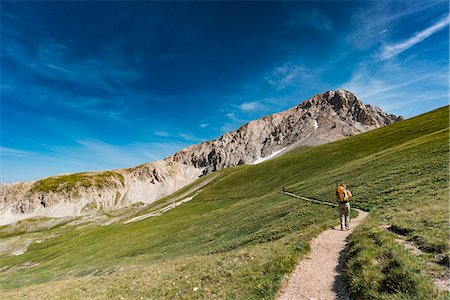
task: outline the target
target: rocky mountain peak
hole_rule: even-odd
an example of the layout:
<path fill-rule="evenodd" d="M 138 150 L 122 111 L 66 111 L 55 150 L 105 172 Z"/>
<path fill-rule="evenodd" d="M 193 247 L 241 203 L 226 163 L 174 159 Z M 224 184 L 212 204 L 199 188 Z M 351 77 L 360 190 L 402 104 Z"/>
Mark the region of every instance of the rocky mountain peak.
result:
<path fill-rule="evenodd" d="M 311 107 L 317 107 L 321 105 L 329 105 L 333 106 L 334 110 L 338 111 L 344 108 L 348 108 L 354 105 L 364 105 L 354 94 L 348 91 L 344 90 L 338 90 L 336 91 L 330 90 L 322 94 L 318 94 L 307 100 L 298 105 L 297 107 L 303 109 L 307 109 Z"/>
<path fill-rule="evenodd" d="M 338 112 L 344 110 L 348 110 L 352 108 L 365 109 L 365 106 L 362 102 L 357 96 L 350 92 L 346 90 L 338 90 L 336 91 L 330 90 L 322 94 L 318 94 L 314 96 L 310 99 L 305 101 L 298 105 L 298 108 L 304 109 L 308 109 L 312 107 L 320 107 L 324 105 L 333 107 L 334 111 Z"/>
<path fill-rule="evenodd" d="M 168 158 L 184 164 L 193 165 L 198 168 L 202 168 L 204 175 L 230 166 L 252 163 L 257 160 L 268 156 L 277 151 L 304 146 L 313 146 L 387 125 L 402 119 L 403 118 L 384 113 L 381 109 L 368 105 L 364 105 L 361 100 L 351 92 L 344 90 L 337 90 L 318 94 L 289 110 L 275 114 L 247 123 L 236 130 L 222 135 L 219 139 L 191 146 Z"/>
<path fill-rule="evenodd" d="M 296 108 L 308 110 L 320 109 L 322 110 L 326 107 L 330 107 L 335 111 L 333 112 L 344 117 L 362 124 L 380 127 L 384 126 L 393 122 L 403 120 L 403 117 L 385 113 L 380 108 L 370 105 L 366 105 L 355 95 L 349 91 L 341 89 L 336 91 L 330 90 L 322 94 L 318 94 L 298 105 Z"/>

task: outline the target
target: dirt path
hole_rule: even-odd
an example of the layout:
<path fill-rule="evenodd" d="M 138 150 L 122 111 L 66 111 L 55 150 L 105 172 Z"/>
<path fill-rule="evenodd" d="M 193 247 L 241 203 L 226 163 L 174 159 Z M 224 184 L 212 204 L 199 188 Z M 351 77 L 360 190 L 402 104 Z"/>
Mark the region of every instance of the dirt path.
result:
<path fill-rule="evenodd" d="M 343 266 L 345 255 L 347 251 L 347 237 L 352 233 L 354 228 L 360 224 L 363 219 L 367 217 L 367 213 L 358 209 L 359 215 L 350 221 L 350 230 L 346 231 L 341 231 L 336 228 L 327 230 L 319 235 L 311 244 L 311 250 L 307 258 L 303 259 L 297 266 L 287 284 L 281 291 L 277 299 L 280 300 L 295 299 L 301 300 L 305 299 L 307 300 L 350 299 L 343 276 Z M 336 219 L 339 215 L 336 211 Z"/>

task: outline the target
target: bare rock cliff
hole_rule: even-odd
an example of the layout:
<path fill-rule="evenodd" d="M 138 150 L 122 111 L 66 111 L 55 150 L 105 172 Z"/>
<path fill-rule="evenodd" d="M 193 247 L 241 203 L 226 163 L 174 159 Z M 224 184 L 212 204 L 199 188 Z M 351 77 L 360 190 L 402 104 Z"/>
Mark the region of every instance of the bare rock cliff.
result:
<path fill-rule="evenodd" d="M 218 139 L 191 146 L 163 160 L 126 169 L 98 172 L 82 173 L 50 177 L 33 182 L 10 185 L 0 185 L 0 225 L 11 223 L 21 219 L 38 216 L 57 217 L 83 215 L 112 210 L 138 202 L 150 203 L 183 187 L 201 176 L 231 166 L 261 162 L 266 159 L 298 147 L 318 145 L 371 130 L 402 120 L 404 118 L 383 112 L 380 108 L 363 104 L 351 91 L 339 90 L 319 94 L 286 111 L 271 115 L 248 123 L 236 130 L 223 135 Z"/>
<path fill-rule="evenodd" d="M 379 108 L 369 105 L 364 105 L 351 91 L 339 90 L 317 95 L 295 107 L 283 112 L 264 117 L 246 124 L 237 130 L 225 134 L 219 139 L 191 146 L 177 153 L 172 157 L 166 158 L 173 161 L 203 169 L 204 174 L 212 172 L 231 166 L 251 163 L 260 158 L 266 157 L 278 150 L 303 146 L 314 146 L 384 126 L 403 119 L 400 117 L 385 113 Z"/>

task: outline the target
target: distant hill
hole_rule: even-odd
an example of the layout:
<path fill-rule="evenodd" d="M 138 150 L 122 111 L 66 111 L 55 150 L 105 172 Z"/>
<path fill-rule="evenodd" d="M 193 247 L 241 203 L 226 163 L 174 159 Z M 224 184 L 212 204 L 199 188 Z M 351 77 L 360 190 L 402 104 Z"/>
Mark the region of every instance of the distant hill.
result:
<path fill-rule="evenodd" d="M 126 169 L 99 172 L 83 173 L 50 177 L 35 182 L 21 183 L 10 186 L 0 186 L 0 225 L 10 223 L 20 219 L 39 216 L 57 217 L 82 215 L 113 210 L 135 203 L 150 203 L 174 192 L 204 175 L 232 166 L 245 164 L 258 163 L 300 147 L 318 145 L 378 128 L 403 119 L 400 117 L 391 115 L 374 106 L 363 104 L 351 91 L 339 90 L 319 94 L 286 111 L 271 115 L 244 125 L 237 130 L 224 134 L 218 139 L 191 146 L 163 160 Z"/>

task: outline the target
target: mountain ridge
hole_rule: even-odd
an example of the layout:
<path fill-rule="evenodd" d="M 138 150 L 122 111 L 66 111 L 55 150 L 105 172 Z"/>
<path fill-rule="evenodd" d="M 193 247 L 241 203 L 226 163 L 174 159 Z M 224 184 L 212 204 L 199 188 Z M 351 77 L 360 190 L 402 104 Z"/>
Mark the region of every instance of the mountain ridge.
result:
<path fill-rule="evenodd" d="M 56 217 L 88 214 L 115 209 L 139 202 L 150 203 L 174 192 L 200 177 L 231 166 L 261 162 L 275 154 L 280 155 L 295 148 L 318 145 L 377 128 L 402 120 L 402 117 L 386 113 L 377 107 L 364 104 L 353 94 L 345 89 L 318 94 L 285 111 L 266 116 L 243 125 L 236 130 L 226 133 L 217 139 L 193 145 L 159 161 L 147 163 L 133 167 L 108 171 L 89 172 L 49 177 L 32 182 L 0 186 L 0 223 L 6 224 L 29 217 L 42 216 Z"/>

